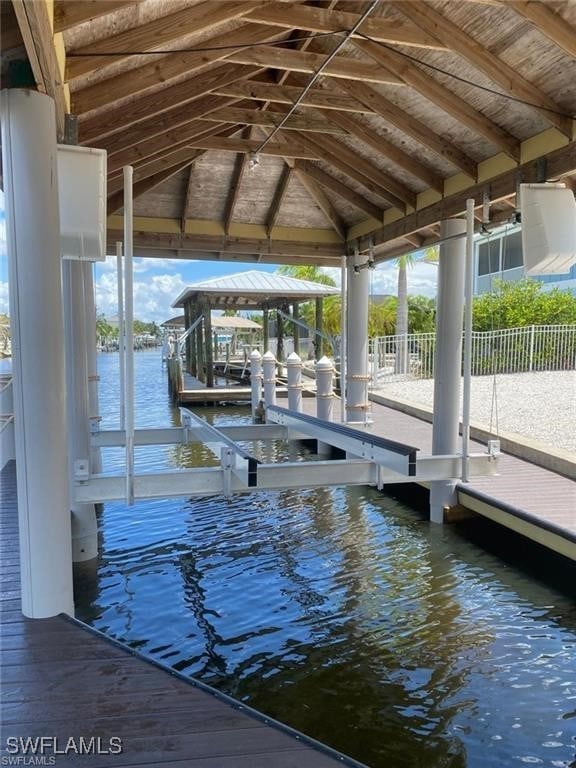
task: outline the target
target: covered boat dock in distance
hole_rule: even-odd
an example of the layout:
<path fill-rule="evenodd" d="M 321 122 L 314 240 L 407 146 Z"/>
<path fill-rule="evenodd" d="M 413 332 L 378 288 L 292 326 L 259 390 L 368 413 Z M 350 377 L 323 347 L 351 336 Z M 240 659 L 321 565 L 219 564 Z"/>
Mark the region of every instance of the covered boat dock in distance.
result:
<path fill-rule="evenodd" d="M 301 322 L 299 311 L 300 304 L 309 301 L 315 302 L 315 342 L 315 359 L 321 359 L 323 352 L 323 301 L 325 297 L 338 294 L 338 289 L 319 283 L 298 279 L 290 276 L 255 270 L 205 281 L 190 286 L 183 290 L 172 306 L 184 309 L 186 344 L 186 370 L 192 375 L 205 382 L 208 389 L 214 386 L 214 355 L 213 332 L 215 324 L 222 319 L 215 320 L 212 316 L 213 310 L 224 310 L 263 311 L 262 331 L 264 352 L 269 348 L 269 312 L 275 310 L 276 320 L 276 358 L 281 365 L 284 358 L 285 323 L 292 321 L 294 340 L 294 350 L 298 353 Z"/>

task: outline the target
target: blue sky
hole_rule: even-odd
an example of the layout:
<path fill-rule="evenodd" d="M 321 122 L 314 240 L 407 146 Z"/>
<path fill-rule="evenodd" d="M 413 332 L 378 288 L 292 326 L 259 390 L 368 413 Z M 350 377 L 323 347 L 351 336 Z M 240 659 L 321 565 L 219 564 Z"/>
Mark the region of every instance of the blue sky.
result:
<path fill-rule="evenodd" d="M 272 272 L 278 268 L 274 265 L 231 262 L 217 262 L 175 259 L 141 258 L 134 260 L 134 316 L 146 322 L 154 321 L 159 323 L 178 313 L 171 309 L 170 305 L 185 286 L 214 277 L 255 269 Z M 106 262 L 97 263 L 95 269 L 97 311 L 111 318 L 117 311 L 116 258 L 110 256 Z M 436 266 L 424 263 L 416 263 L 408 272 L 408 287 L 410 293 L 431 296 L 436 294 Z M 0 190 L 0 312 L 8 313 L 8 273 L 6 251 L 6 226 L 3 194 Z M 396 294 L 397 268 L 393 261 L 379 265 L 371 274 L 371 292 L 377 294 Z M 340 284 L 340 268 L 325 270 Z"/>

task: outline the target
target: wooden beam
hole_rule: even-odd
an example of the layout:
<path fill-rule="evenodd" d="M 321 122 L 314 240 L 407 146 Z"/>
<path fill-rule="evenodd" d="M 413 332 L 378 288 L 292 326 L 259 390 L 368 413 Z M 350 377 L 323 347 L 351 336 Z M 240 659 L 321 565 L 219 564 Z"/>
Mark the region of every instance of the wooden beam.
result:
<path fill-rule="evenodd" d="M 321 185 L 335 193 L 358 209 L 377 221 L 382 222 L 384 215 L 384 210 L 371 202 L 334 177 L 327 173 L 316 164 L 312 162 L 297 160 L 295 166 L 298 170 L 316 181 Z"/>
<path fill-rule="evenodd" d="M 550 124 L 556 127 L 568 137 L 572 138 L 572 119 L 561 114 L 563 110 L 546 94 L 526 79 L 503 60 L 498 58 L 455 24 L 422 0 L 412 0 L 408 3 L 395 0 L 393 5 L 422 28 L 433 32 L 435 36 L 485 74 L 506 92 L 521 100 L 528 102 L 534 106 Z M 576 37 L 576 30 L 573 30 L 573 37 Z"/>
<path fill-rule="evenodd" d="M 298 178 L 330 223 L 342 240 L 346 240 L 346 225 L 337 211 L 331 202 L 320 187 L 312 177 L 308 175 L 301 169 L 296 166 L 295 171 Z"/>
<path fill-rule="evenodd" d="M 269 46 L 263 46 L 256 48 L 247 48 L 231 53 L 226 58 L 230 61 L 241 64 L 256 65 L 282 70 L 286 70 L 312 74 L 316 72 L 324 63 L 328 57 L 322 54 L 294 50 Z M 363 61 L 344 56 L 336 56 L 326 67 L 322 72 L 323 76 L 367 82 L 402 85 L 404 80 L 396 74 L 392 74 L 382 66 L 377 67 Z"/>
<path fill-rule="evenodd" d="M 358 179 L 358 174 L 373 182 L 380 190 L 380 196 L 401 210 L 405 210 L 406 204 L 416 208 L 416 193 L 373 164 L 373 162 L 354 152 L 341 142 L 327 137 L 321 137 L 316 134 L 307 134 L 306 141 L 319 149 L 322 159 L 351 176 L 350 171 L 354 170 L 354 178 Z"/>
<path fill-rule="evenodd" d="M 353 83 L 342 79 L 338 84 L 375 112 L 386 121 L 394 125 L 400 130 L 431 150 L 471 177 L 475 179 L 477 170 L 475 161 L 458 148 L 432 130 L 427 126 L 383 96 L 377 91 L 361 83 Z"/>
<path fill-rule="evenodd" d="M 270 142 L 260 150 L 261 141 L 232 138 L 225 139 L 221 138 L 212 138 L 208 139 L 192 140 L 187 142 L 188 146 L 201 149 L 226 151 L 238 153 L 253 153 L 257 151 L 265 155 L 270 155 L 280 157 L 290 157 L 308 159 L 317 159 L 318 152 L 301 144 L 290 143 L 283 141 Z M 310 136 L 318 134 L 306 134 L 306 137 Z"/>
<path fill-rule="evenodd" d="M 11 3 L 4 3 L 0 8 L 1 15 L 0 18 L 0 50 L 4 54 L 10 50 L 24 45 L 23 39 L 19 24 L 15 14 Z"/>
<path fill-rule="evenodd" d="M 353 28 L 359 18 L 358 14 L 339 11 L 333 11 L 307 6 L 296 7 L 292 4 L 284 3 L 272 3 L 262 5 L 247 16 L 247 20 L 255 22 L 320 33 L 339 32 Z M 355 36 L 361 33 L 379 41 L 396 44 L 444 50 L 447 46 L 431 35 L 422 32 L 416 27 L 396 19 L 368 18 L 363 22 Z"/>
<path fill-rule="evenodd" d="M 212 111 L 199 118 L 203 120 L 219 122 L 240 123 L 256 126 L 276 127 L 286 115 L 288 111 L 277 111 L 271 112 L 260 110 L 253 110 L 237 108 L 226 108 Z M 317 118 L 312 115 L 304 114 L 291 116 L 283 126 L 283 130 L 292 130 L 307 131 L 342 135 L 346 132 L 334 125 L 323 117 Z"/>
<path fill-rule="evenodd" d="M 554 10 L 543 3 L 532 0 L 509 0 L 508 4 L 516 12 L 525 18 L 542 33 L 571 57 L 576 59 L 576 30 Z"/>
<path fill-rule="evenodd" d="M 266 218 L 266 228 L 269 237 L 275 225 L 281 207 L 287 192 L 288 188 L 293 172 L 293 167 L 286 164 L 283 169 L 280 178 L 276 187 L 275 193 Z"/>
<path fill-rule="evenodd" d="M 418 211 L 388 224 L 364 237 L 360 238 L 360 250 L 367 249 L 372 238 L 375 246 L 411 234 L 444 219 L 460 215 L 465 211 L 467 199 L 474 198 L 477 206 L 482 205 L 487 187 L 492 203 L 515 193 L 519 177 L 524 183 L 541 182 L 542 167 L 541 158 L 537 158 L 489 180 L 466 188 Z M 553 181 L 576 171 L 576 141 L 567 145 L 544 156 L 546 160 L 546 179 Z"/>
<path fill-rule="evenodd" d="M 405 152 L 377 132 L 372 130 L 359 120 L 347 115 L 331 112 L 328 119 L 337 125 L 387 158 L 405 171 L 426 182 L 434 189 L 443 192 L 443 178 L 432 169 L 420 161 L 415 156 Z"/>
<path fill-rule="evenodd" d="M 231 65 L 219 65 L 214 68 L 197 76 L 166 88 L 154 94 L 154 98 L 144 95 L 125 106 L 109 109 L 93 117 L 80 118 L 80 142 L 94 147 L 94 142 L 105 136 L 119 132 L 125 132 L 128 127 L 146 121 L 147 127 L 156 120 L 160 123 L 171 119 L 168 113 L 174 109 L 187 111 L 187 105 L 193 110 L 193 102 L 211 91 L 216 82 L 230 82 L 252 75 L 260 70 L 253 68 L 243 68 Z"/>
<path fill-rule="evenodd" d="M 67 111 L 62 78 L 55 50 L 51 21 L 48 14 L 48 6 L 46 2 L 27 2 L 23 0 L 13 0 L 13 6 L 28 57 L 38 89 L 54 99 L 55 104 L 58 139 L 62 140 L 64 133 L 64 117 Z"/>
<path fill-rule="evenodd" d="M 91 43 L 77 49 L 72 49 L 68 55 L 67 77 L 70 80 L 105 66 L 125 60 L 130 51 L 151 51 L 162 48 L 187 35 L 192 31 L 197 34 L 213 28 L 225 22 L 239 18 L 260 5 L 260 0 L 243 0 L 242 4 L 231 0 L 221 0 L 216 3 L 207 1 L 156 19 L 147 23 Z M 116 52 L 123 52 L 118 55 L 111 55 Z M 87 54 L 98 54 L 93 57 Z"/>
<path fill-rule="evenodd" d="M 226 235 L 229 235 L 235 208 L 238 200 L 240 188 L 248 163 L 248 155 L 243 153 L 236 157 L 234 169 L 224 211 L 224 230 Z M 242 133 L 242 138 L 249 140 L 253 137 L 253 129 L 247 126 Z"/>
<path fill-rule="evenodd" d="M 186 191 L 184 198 L 181 221 L 181 232 L 184 233 L 186 228 L 186 221 L 188 217 L 188 211 L 189 211 L 194 192 L 193 178 L 194 172 L 194 167 L 193 163 L 190 167 L 190 171 L 187 184 Z"/>
<path fill-rule="evenodd" d="M 244 82 L 238 82 L 231 85 L 219 85 L 214 88 L 213 93 L 225 96 L 234 96 L 238 98 L 252 98 L 260 101 L 281 103 L 291 105 L 301 96 L 303 89 L 298 87 L 263 83 L 248 80 Z M 319 88 L 312 88 L 301 102 L 302 106 L 314 107 L 325 110 L 332 110 L 360 113 L 371 113 L 370 109 L 357 100 L 329 91 Z"/>
<path fill-rule="evenodd" d="M 364 40 L 359 40 L 354 43 L 357 48 L 391 71 L 426 98 L 440 108 L 470 128 L 476 133 L 486 138 L 516 161 L 520 160 L 520 141 L 499 126 L 432 77 L 428 75 L 419 67 L 413 64 L 400 53 L 372 42 Z"/>
<path fill-rule="evenodd" d="M 243 25 L 234 31 L 211 38 L 203 42 L 203 47 L 210 47 L 214 50 L 185 53 L 179 52 L 156 58 L 150 63 L 112 77 L 80 90 L 73 95 L 74 112 L 78 114 L 110 105 L 114 102 L 161 85 L 165 88 L 170 80 L 194 73 L 207 68 L 210 64 L 226 58 L 236 50 L 226 47 L 238 44 L 239 48 L 256 43 L 272 41 L 283 37 L 287 33 L 283 29 L 275 33 L 273 29 L 260 27 L 255 25 Z"/>
<path fill-rule="evenodd" d="M 95 19 L 125 7 L 137 4 L 143 0 L 55 0 L 54 5 L 54 33 L 62 32 L 72 27 Z"/>

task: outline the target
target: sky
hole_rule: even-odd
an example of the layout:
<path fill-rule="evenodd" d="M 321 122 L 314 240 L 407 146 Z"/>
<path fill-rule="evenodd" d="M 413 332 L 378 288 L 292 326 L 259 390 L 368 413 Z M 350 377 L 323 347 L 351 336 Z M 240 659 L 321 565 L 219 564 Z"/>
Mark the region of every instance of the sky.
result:
<path fill-rule="evenodd" d="M 170 308 L 171 304 L 185 287 L 193 283 L 217 277 L 255 269 L 254 264 L 175 259 L 137 258 L 134 262 L 134 316 L 142 321 L 159 323 L 181 312 Z M 97 312 L 113 318 L 117 313 L 116 256 L 95 265 L 95 284 Z M 408 293 L 431 297 L 436 295 L 436 265 L 417 262 L 408 272 Z M 6 249 L 6 226 L 3 194 L 0 190 L 0 313 L 9 313 L 8 284 L 8 269 Z M 371 294 L 396 294 L 397 268 L 394 262 L 380 264 L 371 274 Z M 340 268 L 326 268 L 326 272 L 340 285 Z M 277 265 L 258 264 L 257 269 L 268 272 L 276 272 Z"/>

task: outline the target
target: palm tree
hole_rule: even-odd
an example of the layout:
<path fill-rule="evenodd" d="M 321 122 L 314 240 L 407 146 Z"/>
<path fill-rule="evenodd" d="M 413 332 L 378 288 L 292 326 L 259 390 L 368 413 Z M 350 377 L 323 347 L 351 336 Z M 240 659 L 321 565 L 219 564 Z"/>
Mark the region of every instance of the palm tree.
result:
<path fill-rule="evenodd" d="M 331 286 L 336 286 L 334 279 L 324 272 L 323 272 L 321 267 L 317 266 L 301 265 L 286 265 L 279 267 L 278 272 L 280 274 L 288 275 L 295 278 L 319 283 Z"/>

